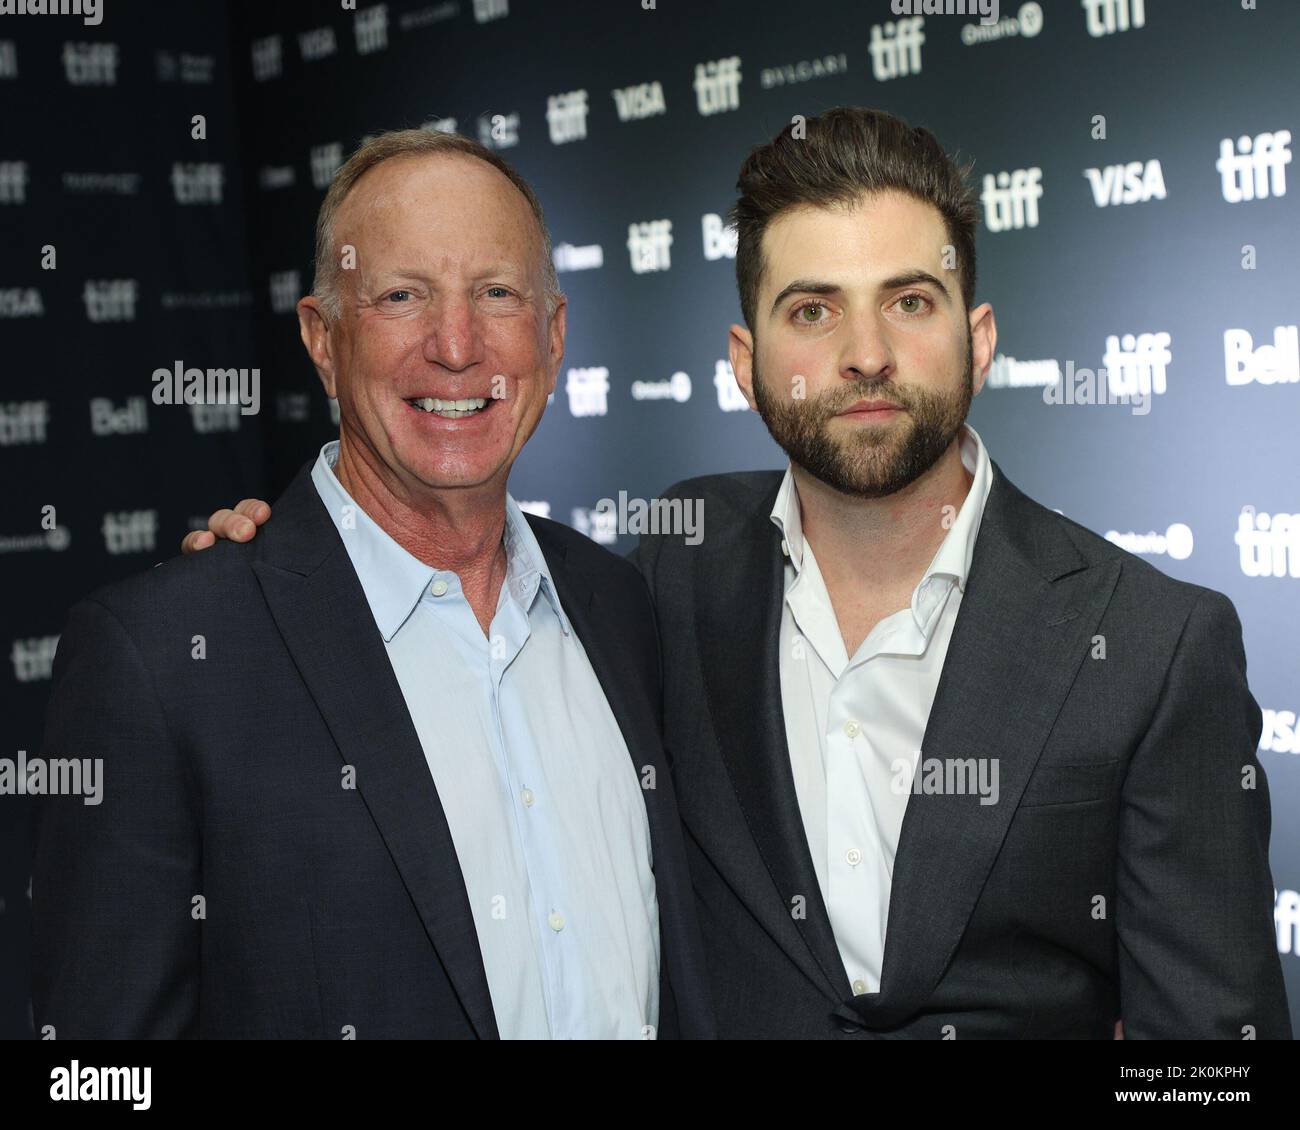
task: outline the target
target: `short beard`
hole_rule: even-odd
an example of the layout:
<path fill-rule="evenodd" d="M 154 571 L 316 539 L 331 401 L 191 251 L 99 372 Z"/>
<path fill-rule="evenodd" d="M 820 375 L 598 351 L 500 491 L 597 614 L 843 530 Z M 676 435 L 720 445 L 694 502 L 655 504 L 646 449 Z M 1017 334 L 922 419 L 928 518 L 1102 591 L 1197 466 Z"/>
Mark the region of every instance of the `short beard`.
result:
<path fill-rule="evenodd" d="M 848 496 L 873 499 L 891 496 L 917 480 L 940 459 L 962 427 L 972 402 L 972 339 L 968 328 L 965 370 L 953 391 L 936 392 L 897 383 L 891 379 L 844 382 L 808 400 L 780 400 L 763 382 L 754 355 L 752 386 L 757 409 L 772 436 L 794 463 L 832 488 Z M 829 420 L 856 401 L 880 399 L 900 406 L 906 412 L 886 424 L 861 426 L 838 441 L 832 437 Z"/>

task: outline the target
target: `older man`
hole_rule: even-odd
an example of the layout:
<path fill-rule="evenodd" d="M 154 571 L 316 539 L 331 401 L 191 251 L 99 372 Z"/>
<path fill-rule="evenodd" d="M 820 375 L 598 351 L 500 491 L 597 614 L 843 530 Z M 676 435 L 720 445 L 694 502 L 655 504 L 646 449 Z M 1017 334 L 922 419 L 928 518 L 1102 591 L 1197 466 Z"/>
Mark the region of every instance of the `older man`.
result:
<path fill-rule="evenodd" d="M 277 523 L 252 545 L 230 544 L 101 590 L 73 607 L 57 656 L 44 755 L 105 759 L 103 804 L 49 797 L 41 807 L 33 887 L 35 1023 L 61 1037 L 418 1037 L 627 1038 L 710 1035 L 712 1024 L 675 800 L 659 740 L 659 657 L 649 597 L 635 568 L 560 525 L 524 515 L 506 490 L 510 468 L 539 422 L 562 361 L 566 320 L 540 207 L 529 187 L 495 154 L 461 137 L 406 130 L 371 140 L 339 172 L 319 212 L 315 293 L 299 303 L 300 333 L 327 393 L 339 401 L 341 430 L 276 503 Z"/>

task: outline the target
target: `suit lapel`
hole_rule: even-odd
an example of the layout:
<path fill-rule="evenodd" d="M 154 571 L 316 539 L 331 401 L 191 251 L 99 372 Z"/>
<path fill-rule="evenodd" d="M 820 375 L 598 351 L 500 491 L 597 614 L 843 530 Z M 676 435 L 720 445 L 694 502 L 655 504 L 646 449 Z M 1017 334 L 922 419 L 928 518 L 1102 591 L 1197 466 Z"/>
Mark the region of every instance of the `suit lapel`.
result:
<path fill-rule="evenodd" d="M 1071 685 L 1088 656 L 1092 639 L 1121 571 L 1119 559 L 1088 567 L 1059 524 L 1011 484 L 994 462 L 993 481 L 977 539 L 971 569 L 922 744 L 922 757 L 943 759 L 998 758 L 1000 795 L 996 804 L 980 805 L 978 796 L 911 793 L 895 860 L 880 993 L 852 999 L 851 1010 L 873 1027 L 891 1028 L 913 1015 L 933 991 L 955 951 L 1003 841 L 1022 794 Z"/>
<path fill-rule="evenodd" d="M 779 481 L 761 497 L 759 506 L 739 524 L 710 535 L 697 562 L 697 629 L 709 707 L 718 746 L 751 836 L 766 868 L 766 878 L 754 881 L 737 867 L 736 890 L 790 958 L 832 1001 L 842 1001 L 850 991 L 815 872 L 798 804 L 786 738 L 779 670 L 779 635 L 784 593 L 783 560 L 778 529 L 768 519 Z"/>
<path fill-rule="evenodd" d="M 498 1032 L 471 910 L 450 831 L 421 744 L 359 581 L 307 471 L 300 473 L 275 508 L 276 519 L 258 537 L 259 558 L 252 566 L 280 632 L 339 749 L 341 762 L 355 767 L 358 790 L 388 848 L 459 999 L 480 1038 L 497 1038 Z"/>

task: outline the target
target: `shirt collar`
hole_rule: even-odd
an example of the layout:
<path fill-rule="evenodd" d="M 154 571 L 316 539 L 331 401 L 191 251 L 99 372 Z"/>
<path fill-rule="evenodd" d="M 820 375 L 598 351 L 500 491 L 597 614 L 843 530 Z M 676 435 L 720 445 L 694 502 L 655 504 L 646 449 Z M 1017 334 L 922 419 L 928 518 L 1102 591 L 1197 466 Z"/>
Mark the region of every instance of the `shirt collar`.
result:
<path fill-rule="evenodd" d="M 947 578 L 964 592 L 980 523 L 992 480 L 990 461 L 986 450 L 976 431 L 968 424 L 963 424 L 959 444 L 962 463 L 974 478 L 957 516 L 912 595 L 911 607 L 918 626 L 924 631 L 929 621 L 933 596 L 942 587 L 931 583 L 931 577 Z M 798 575 L 802 569 L 806 544 L 803 537 L 800 505 L 792 468 L 788 465 L 769 517 L 782 535 L 782 548 Z"/>
<path fill-rule="evenodd" d="M 385 641 L 392 641 L 438 574 L 451 574 L 422 562 L 394 540 L 355 503 L 334 473 L 339 447 L 337 439 L 323 445 L 311 473 L 312 481 L 341 537 L 360 582 L 377 625 Z M 561 606 L 550 572 L 537 540 L 517 502 L 507 492 L 503 538 L 507 559 L 506 589 L 528 613 L 540 588 L 566 635 L 572 631 Z"/>

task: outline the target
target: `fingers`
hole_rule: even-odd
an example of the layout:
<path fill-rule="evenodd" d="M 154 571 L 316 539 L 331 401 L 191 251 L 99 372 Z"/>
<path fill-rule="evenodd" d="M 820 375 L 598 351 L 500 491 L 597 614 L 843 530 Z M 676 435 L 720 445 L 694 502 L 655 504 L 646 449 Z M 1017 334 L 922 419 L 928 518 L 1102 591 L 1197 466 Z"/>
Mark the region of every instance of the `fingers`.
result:
<path fill-rule="evenodd" d="M 232 510 L 227 508 L 216 511 L 209 518 L 208 531 L 193 531 L 185 536 L 181 544 L 182 554 L 188 554 L 211 547 L 219 538 L 241 542 L 249 540 L 256 532 L 257 527 L 265 522 L 271 515 L 271 507 L 265 501 L 257 499 L 244 499 Z"/>
<path fill-rule="evenodd" d="M 216 537 L 208 531 L 193 531 L 186 535 L 181 544 L 181 552 L 187 555 L 209 547 L 215 543 Z"/>
<path fill-rule="evenodd" d="M 265 522 L 270 516 L 271 507 L 260 499 L 244 499 L 233 509 L 218 510 L 209 518 L 209 530 L 218 537 L 241 542 L 249 540 L 256 532 L 257 526 Z"/>

